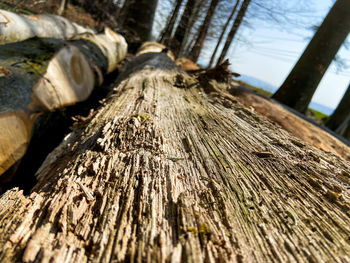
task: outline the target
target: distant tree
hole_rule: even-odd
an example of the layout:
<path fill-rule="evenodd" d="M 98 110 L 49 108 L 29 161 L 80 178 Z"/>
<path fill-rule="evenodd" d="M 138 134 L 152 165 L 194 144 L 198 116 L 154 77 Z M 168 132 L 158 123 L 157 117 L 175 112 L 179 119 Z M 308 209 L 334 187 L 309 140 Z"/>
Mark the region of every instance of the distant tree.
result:
<path fill-rule="evenodd" d="M 323 76 L 342 44 L 348 36 L 350 29 L 350 0 L 337 0 L 331 9 L 309 44 L 297 63 L 292 70 L 287 78 L 277 92 L 273 96 L 273 98 L 293 108 L 298 111 L 303 113 L 307 110 L 308 106 L 317 87 Z"/>
<path fill-rule="evenodd" d="M 335 110 L 326 123 L 326 126 L 335 131 L 350 115 L 350 83 L 348 87 L 344 94 L 342 99 Z"/>
<path fill-rule="evenodd" d="M 167 22 L 166 26 L 163 30 L 160 37 L 159 42 L 163 44 L 168 45 L 171 38 L 172 33 L 174 29 L 176 20 L 177 19 L 180 8 L 183 2 L 183 0 L 176 0 L 175 6 L 174 9 L 170 15 Z"/>
<path fill-rule="evenodd" d="M 151 36 L 153 23 L 156 9 L 159 0 L 129 0 L 125 2 L 125 3 L 122 9 L 125 9 L 121 12 L 125 12 L 124 17 L 123 25 L 128 29 L 133 31 L 138 38 L 138 41 L 143 42 L 149 40 Z"/>
<path fill-rule="evenodd" d="M 60 0 L 60 4 L 59 8 L 57 12 L 58 15 L 62 15 L 64 12 L 66 8 L 68 1 L 69 0 Z"/>
<path fill-rule="evenodd" d="M 209 68 L 213 64 L 217 51 L 220 45 L 225 33 L 228 26 L 233 17 L 236 12 L 237 9 L 240 2 L 240 0 L 236 0 L 236 2 L 234 6 L 230 15 L 226 21 L 226 22 L 223 27 L 220 35 L 217 41 L 216 47 L 215 48 L 213 52 L 209 63 L 208 66 Z"/>
<path fill-rule="evenodd" d="M 206 5 L 208 1 L 207 0 L 201 1 L 197 0 L 195 4 L 194 9 L 191 15 L 185 35 L 183 42 L 181 44 L 180 49 L 179 56 L 183 56 L 188 57 L 190 53 L 192 47 L 195 41 L 195 37 L 197 36 L 198 28 L 195 26 L 201 18 L 202 10 L 205 10 Z"/>
<path fill-rule="evenodd" d="M 249 5 L 251 1 L 252 0 L 244 0 L 237 15 L 229 33 L 222 51 L 217 63 L 219 63 L 223 61 L 232 42 L 238 30 L 238 29 L 242 22 L 245 14 Z"/>
<path fill-rule="evenodd" d="M 180 20 L 170 44 L 170 46 L 175 56 L 178 56 L 179 54 L 185 38 L 185 36 L 189 26 L 190 20 L 192 16 L 194 9 L 195 11 L 196 0 L 188 0 Z"/>
<path fill-rule="evenodd" d="M 204 41 L 206 37 L 210 24 L 214 14 L 216 8 L 219 2 L 219 0 L 211 0 L 211 2 L 205 18 L 199 30 L 199 32 L 195 42 L 189 55 L 189 58 L 196 62 L 200 54 L 200 52 L 203 46 Z"/>

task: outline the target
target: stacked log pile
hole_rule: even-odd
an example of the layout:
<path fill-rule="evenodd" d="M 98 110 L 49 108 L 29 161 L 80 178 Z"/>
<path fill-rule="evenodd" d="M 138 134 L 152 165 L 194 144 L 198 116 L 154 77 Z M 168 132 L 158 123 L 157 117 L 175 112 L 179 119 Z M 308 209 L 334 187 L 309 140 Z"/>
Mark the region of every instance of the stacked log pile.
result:
<path fill-rule="evenodd" d="M 124 38 L 107 27 L 103 34 L 93 34 L 91 30 L 86 30 L 57 16 L 41 15 L 35 22 L 29 23 L 31 17 L 21 16 L 1 10 L 0 14 L 8 21 L 0 25 L 1 39 L 4 44 L 0 46 L 0 176 L 13 165 L 21 159 L 27 148 L 31 135 L 33 125 L 38 115 L 45 111 L 53 111 L 59 108 L 65 107 L 87 99 L 95 86 L 99 86 L 103 81 L 104 76 L 116 69 L 118 63 L 125 57 L 127 50 L 127 45 Z M 44 38 L 34 37 L 20 42 L 6 43 L 34 36 L 34 34 L 18 34 L 19 28 L 23 27 L 22 23 L 29 26 L 27 31 Z M 59 34 L 53 29 L 53 33 L 42 34 L 48 27 L 53 28 L 53 23 L 66 34 Z M 72 40 L 65 40 L 59 38 L 69 38 Z M 25 33 L 27 29 L 24 25 Z"/>

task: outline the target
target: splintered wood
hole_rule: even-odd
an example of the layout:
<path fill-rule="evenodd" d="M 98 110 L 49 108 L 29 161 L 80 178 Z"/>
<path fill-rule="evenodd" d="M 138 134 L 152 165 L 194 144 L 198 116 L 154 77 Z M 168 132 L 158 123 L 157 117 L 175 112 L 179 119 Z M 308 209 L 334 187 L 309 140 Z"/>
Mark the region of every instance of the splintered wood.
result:
<path fill-rule="evenodd" d="M 19 189 L 8 190 L 0 199 L 0 262 L 123 262 L 127 261 L 152 262 L 350 262 L 350 244 L 349 163 L 332 154 L 327 154 L 300 142 L 286 132 L 237 102 L 233 96 L 224 93 L 206 94 L 200 85 L 181 72 L 152 69 L 144 69 L 122 82 L 112 95 L 84 128 L 73 131 L 46 160 L 37 174 L 38 182 L 30 195 L 25 197 Z M 181 74 L 183 88 L 174 87 Z"/>

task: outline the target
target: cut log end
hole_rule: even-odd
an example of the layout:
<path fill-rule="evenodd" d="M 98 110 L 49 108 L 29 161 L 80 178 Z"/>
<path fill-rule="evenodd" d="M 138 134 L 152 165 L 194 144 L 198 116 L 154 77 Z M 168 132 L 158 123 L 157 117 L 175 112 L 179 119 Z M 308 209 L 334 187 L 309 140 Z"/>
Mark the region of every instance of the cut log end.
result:
<path fill-rule="evenodd" d="M 30 136 L 30 132 L 32 127 L 32 122 L 27 116 L 24 112 L 19 111 L 17 112 L 9 112 L 0 114 L 0 142 L 1 140 L 0 149 L 0 181 L 4 181 L 1 175 L 21 158 L 24 154 L 27 148 Z"/>
<path fill-rule="evenodd" d="M 73 46 L 67 46 L 58 52 L 49 63 L 46 74 L 39 81 L 34 88 L 33 101 L 48 110 L 52 111 L 58 108 L 68 106 L 84 100 L 88 97 L 92 90 L 94 85 L 94 75 L 86 59 L 77 47 Z M 31 105 L 32 110 L 38 105 Z"/>
<path fill-rule="evenodd" d="M 99 47 L 103 54 L 108 60 L 108 64 L 107 73 L 114 71 L 117 67 L 118 63 L 124 58 L 127 52 L 127 45 L 126 41 L 123 36 L 114 32 L 114 31 L 107 27 L 106 26 L 104 34 L 92 35 L 87 35 L 79 38 L 91 41 L 92 42 Z"/>
<path fill-rule="evenodd" d="M 136 54 L 136 56 L 139 56 L 143 54 L 150 53 L 165 53 L 170 57 L 172 61 L 175 61 L 175 57 L 172 51 L 168 49 L 167 48 L 167 47 L 159 43 L 155 42 L 144 42 L 138 50 Z"/>

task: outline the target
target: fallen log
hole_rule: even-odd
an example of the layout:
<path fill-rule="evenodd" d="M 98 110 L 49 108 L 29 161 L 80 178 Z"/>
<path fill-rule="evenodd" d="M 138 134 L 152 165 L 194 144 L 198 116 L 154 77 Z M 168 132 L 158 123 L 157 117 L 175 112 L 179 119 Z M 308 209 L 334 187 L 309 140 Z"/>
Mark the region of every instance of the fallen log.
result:
<path fill-rule="evenodd" d="M 91 29 L 83 27 L 63 17 L 49 14 L 33 15 L 28 15 L 18 14 L 0 9 L 0 44 L 19 42 L 33 37 L 46 38 L 70 39 L 78 35 L 87 33 L 94 34 L 95 32 Z"/>
<path fill-rule="evenodd" d="M 0 179 L 2 174 L 20 159 L 26 151 L 30 138 L 33 125 L 38 114 L 44 111 L 51 111 L 83 101 L 89 96 L 94 86 L 100 85 L 103 81 L 103 76 L 116 68 L 118 62 L 122 60 L 126 54 L 127 45 L 123 37 L 107 28 L 103 34 L 95 35 L 85 35 L 75 41 L 67 41 L 49 38 L 45 39 L 35 38 L 16 43 L 7 44 L 0 46 L 0 100 Z"/>
<path fill-rule="evenodd" d="M 37 174 L 38 182 L 28 197 L 18 189 L 11 189 L 0 198 L 0 259 L 6 262 L 205 262 L 348 262 L 350 253 L 349 198 L 350 164 L 337 156 L 318 150 L 299 140 L 241 104 L 232 96 L 222 90 L 228 90 L 227 83 L 219 83 L 209 79 L 206 84 L 215 88 L 209 89 L 177 68 L 164 53 L 149 56 L 151 67 L 147 66 L 145 55 L 135 58 L 145 66 L 130 72 L 103 106 L 86 124 L 69 134 L 57 149 L 49 155 Z"/>

